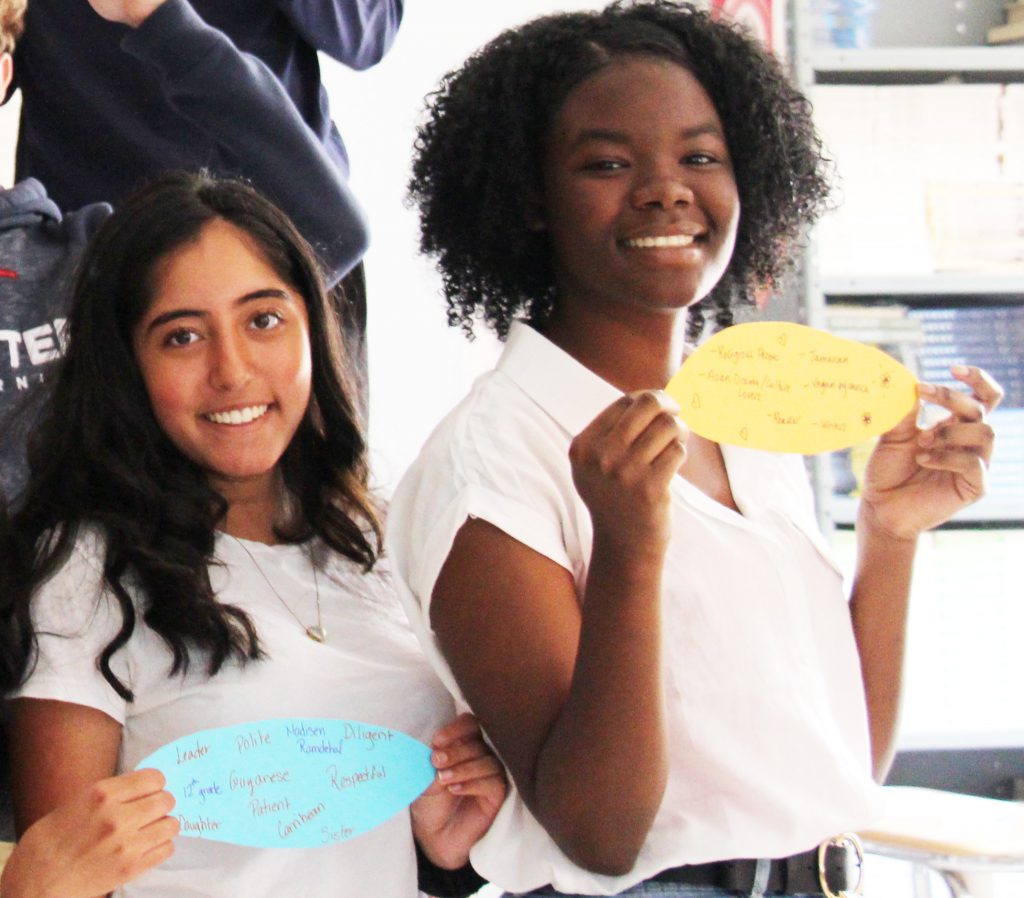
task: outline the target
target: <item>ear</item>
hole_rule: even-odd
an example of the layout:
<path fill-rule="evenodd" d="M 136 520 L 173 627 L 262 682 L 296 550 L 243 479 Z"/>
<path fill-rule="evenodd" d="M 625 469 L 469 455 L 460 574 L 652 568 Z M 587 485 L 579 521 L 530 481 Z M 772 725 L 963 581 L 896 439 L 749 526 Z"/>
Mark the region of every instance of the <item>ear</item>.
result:
<path fill-rule="evenodd" d="M 0 56 L 0 102 L 5 102 L 8 87 L 13 77 L 13 56 L 8 52 L 3 52 Z"/>

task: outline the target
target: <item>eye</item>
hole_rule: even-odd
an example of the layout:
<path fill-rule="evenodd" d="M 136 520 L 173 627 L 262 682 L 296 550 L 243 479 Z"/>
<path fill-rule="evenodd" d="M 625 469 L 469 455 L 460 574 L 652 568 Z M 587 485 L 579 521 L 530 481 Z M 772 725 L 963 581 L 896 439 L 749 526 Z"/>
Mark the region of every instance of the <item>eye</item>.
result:
<path fill-rule="evenodd" d="M 254 315 L 250 322 L 252 327 L 257 330 L 268 331 L 278 326 L 283 320 L 283 316 L 276 312 L 272 311 L 261 311 Z"/>
<path fill-rule="evenodd" d="M 626 162 L 618 159 L 602 158 L 588 161 L 581 166 L 582 170 L 590 172 L 603 173 L 613 173 L 629 166 Z"/>
<path fill-rule="evenodd" d="M 189 345 L 199 340 L 199 336 L 196 332 L 184 328 L 180 328 L 172 331 L 164 337 L 163 344 L 168 347 L 181 347 Z"/>
<path fill-rule="evenodd" d="M 684 164 L 700 166 L 710 165 L 719 161 L 717 157 L 712 154 L 701 151 L 686 155 L 683 159 Z"/>

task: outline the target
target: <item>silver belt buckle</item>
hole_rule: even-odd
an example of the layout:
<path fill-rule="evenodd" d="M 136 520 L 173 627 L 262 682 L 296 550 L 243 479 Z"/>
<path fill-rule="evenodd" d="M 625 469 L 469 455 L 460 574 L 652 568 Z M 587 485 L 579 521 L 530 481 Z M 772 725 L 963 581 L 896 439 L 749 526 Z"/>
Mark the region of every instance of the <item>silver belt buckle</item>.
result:
<path fill-rule="evenodd" d="M 851 832 L 845 832 L 821 843 L 818 848 L 818 872 L 819 884 L 825 898 L 854 898 L 862 893 L 864 873 L 864 855 L 863 846 L 857 835 Z M 834 892 L 829 886 L 827 878 L 827 854 L 829 849 L 833 847 L 840 848 L 846 846 L 852 847 L 856 855 L 858 871 L 858 878 L 853 888 Z"/>

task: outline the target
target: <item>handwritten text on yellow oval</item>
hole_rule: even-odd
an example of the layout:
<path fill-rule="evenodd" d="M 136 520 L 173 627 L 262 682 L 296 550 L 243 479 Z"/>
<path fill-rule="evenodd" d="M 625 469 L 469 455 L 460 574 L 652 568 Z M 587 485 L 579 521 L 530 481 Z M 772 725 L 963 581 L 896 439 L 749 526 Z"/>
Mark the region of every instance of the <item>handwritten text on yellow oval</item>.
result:
<path fill-rule="evenodd" d="M 916 403 L 916 379 L 909 370 L 880 350 L 801 325 L 783 322 L 757 322 L 734 326 L 715 335 L 690 356 L 665 389 L 680 404 L 680 415 L 692 431 L 716 442 L 780 452 L 811 454 L 844 448 L 891 429 Z"/>

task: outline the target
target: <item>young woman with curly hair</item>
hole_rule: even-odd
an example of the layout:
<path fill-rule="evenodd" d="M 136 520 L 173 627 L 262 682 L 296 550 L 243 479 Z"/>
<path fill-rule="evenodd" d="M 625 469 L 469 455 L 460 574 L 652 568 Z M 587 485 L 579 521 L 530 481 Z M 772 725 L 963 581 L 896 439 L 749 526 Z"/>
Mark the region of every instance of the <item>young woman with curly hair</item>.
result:
<path fill-rule="evenodd" d="M 389 510 L 388 548 L 421 640 L 452 693 L 475 712 L 515 783 L 493 827 L 473 851 L 474 865 L 490 880 L 515 893 L 700 895 L 852 893 L 858 875 L 854 839 L 828 840 L 870 822 L 895 733 L 909 580 L 917 536 L 980 495 L 993 437 L 982 417 L 999 401 L 1000 389 L 975 368 L 957 373 L 971 392 L 952 393 L 921 384 L 921 393 L 950 412 L 943 426 L 922 432 L 911 415 L 881 439 L 868 468 L 859 520 L 860 559 L 850 602 L 817 527 L 801 458 L 715 444 L 686 430 L 662 389 L 682 362 L 708 308 L 720 328 L 730 323 L 730 304 L 776 282 L 802 232 L 824 208 L 827 170 L 806 102 L 753 40 L 686 3 L 640 0 L 593 12 L 551 15 L 502 34 L 442 81 L 418 137 L 411 194 L 420 207 L 423 249 L 438 259 L 452 323 L 471 330 L 478 316 L 507 341 L 502 358 L 436 430 L 396 492 Z"/>
<path fill-rule="evenodd" d="M 199 175 L 167 175 L 128 200 L 104 225 L 82 259 L 67 327 L 67 348 L 29 441 L 30 481 L 0 532 L 1 688 L 10 701 L 10 752 L 17 823 L 40 854 L 31 826 L 43 820 L 50 834 L 85 820 L 111 820 L 49 845 L 53 861 L 30 870 L 38 889 L 4 879 L 5 894 L 83 894 L 81 884 L 60 879 L 66 849 L 111 861 L 84 867 L 89 882 L 109 886 L 144 873 L 119 896 L 290 894 L 411 896 L 418 893 L 415 842 L 439 868 L 460 868 L 504 795 L 503 773 L 467 715 L 435 735 L 441 777 L 412 807 L 355 840 L 319 849 L 267 850 L 182 838 L 171 858 L 170 804 L 158 778 L 124 774 L 160 746 L 199 730 L 279 717 L 351 719 L 391 727 L 427 740 L 451 714 L 451 702 L 424 660 L 379 560 L 380 523 L 367 484 L 365 445 L 348 385 L 340 333 L 311 250 L 283 213 L 246 184 Z"/>

